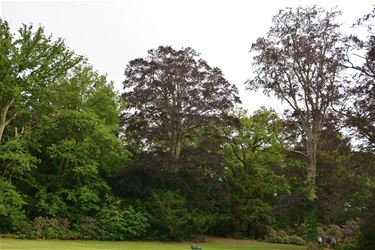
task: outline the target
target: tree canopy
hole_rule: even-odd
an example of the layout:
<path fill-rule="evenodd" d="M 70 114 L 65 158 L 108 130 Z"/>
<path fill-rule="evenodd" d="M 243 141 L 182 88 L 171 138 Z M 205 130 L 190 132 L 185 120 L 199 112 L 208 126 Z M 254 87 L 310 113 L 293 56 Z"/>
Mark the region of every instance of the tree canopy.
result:
<path fill-rule="evenodd" d="M 350 81 L 352 85 L 348 88 L 348 92 L 352 95 L 348 97 L 348 106 L 345 111 L 346 117 L 346 124 L 355 129 L 360 139 L 364 140 L 364 147 L 373 151 L 375 147 L 375 35 L 373 30 L 375 15 L 375 8 L 372 12 L 357 20 L 357 22 L 353 25 L 356 27 L 367 27 L 368 32 L 365 38 L 352 34 L 349 38 L 349 49 L 346 66 L 351 69 L 355 69 L 354 78 Z M 356 64 L 352 61 L 359 58 L 361 64 Z"/>
<path fill-rule="evenodd" d="M 42 26 L 35 30 L 30 26 L 23 25 L 19 30 L 17 36 L 11 33 L 7 22 L 0 19 L 0 51 L 1 55 L 0 64 L 0 87 L 1 91 L 0 108 L 0 141 L 2 140 L 3 134 L 6 126 L 15 119 L 20 112 L 28 112 L 27 107 L 32 100 L 33 95 L 38 91 L 42 91 L 47 84 L 54 81 L 67 74 L 68 71 L 84 59 L 76 55 L 66 47 L 62 39 L 58 39 L 53 41 L 51 36 L 45 36 Z"/>
<path fill-rule="evenodd" d="M 312 7 L 299 7 L 295 9 L 288 8 L 280 11 L 273 19 L 273 25 L 265 37 L 258 38 L 252 46 L 252 51 L 256 53 L 253 64 L 255 73 L 254 79 L 248 82 L 248 87 L 252 89 L 263 88 L 265 93 L 273 94 L 282 100 L 287 102 L 296 117 L 303 132 L 303 137 L 306 143 L 305 154 L 310 162 L 307 168 L 306 197 L 313 202 L 317 199 L 315 188 L 316 182 L 316 158 L 318 150 L 318 143 L 323 123 L 332 105 L 340 101 L 342 96 L 341 91 L 340 72 L 344 69 L 343 64 L 345 56 L 342 36 L 339 30 L 339 26 L 335 19 L 341 12 L 334 10 L 330 11 L 314 6 Z M 312 225 L 314 220 L 307 224 L 311 224 L 311 234 L 309 238 L 311 249 L 316 249 L 316 228 Z"/>
<path fill-rule="evenodd" d="M 225 79 L 220 69 L 210 67 L 205 60 L 199 58 L 199 54 L 191 48 L 176 50 L 169 46 L 161 46 L 156 49 L 149 50 L 147 58 L 141 58 L 130 61 L 125 71 L 124 91 L 122 95 L 128 106 L 128 110 L 124 115 L 124 122 L 127 134 L 139 140 L 144 139 L 148 147 L 164 148 L 171 154 L 171 159 L 176 160 L 181 156 L 181 146 L 183 139 L 190 135 L 197 129 L 212 122 L 222 124 L 231 122 L 228 112 L 235 104 L 240 102 L 237 88 Z"/>

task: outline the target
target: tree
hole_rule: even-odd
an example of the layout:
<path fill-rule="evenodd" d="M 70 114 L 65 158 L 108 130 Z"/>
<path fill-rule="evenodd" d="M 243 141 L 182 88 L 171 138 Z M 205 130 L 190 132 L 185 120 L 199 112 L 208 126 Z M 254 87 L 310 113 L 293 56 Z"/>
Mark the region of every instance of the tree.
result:
<path fill-rule="evenodd" d="M 373 28 L 375 21 L 375 7 L 371 12 L 358 19 L 353 27 L 359 28 L 363 27 L 367 28 L 367 36 L 363 39 L 355 35 L 350 36 L 351 46 L 349 52 L 356 56 L 356 59 L 360 58 L 360 64 L 353 63 L 352 57 L 348 56 L 346 66 L 355 70 L 351 88 L 348 91 L 352 98 L 352 104 L 346 111 L 346 124 L 352 128 L 357 132 L 359 139 L 363 142 L 363 146 L 369 151 L 366 158 L 370 160 L 370 164 L 366 164 L 371 167 L 372 163 L 371 160 L 374 156 L 375 146 L 375 33 Z M 361 226 L 361 237 L 359 243 L 358 249 L 373 249 L 375 246 L 375 229 L 373 221 L 375 217 L 375 204 L 374 200 L 375 194 L 374 189 L 367 205 L 366 215 Z M 374 173 L 373 168 L 371 172 L 373 177 Z"/>
<path fill-rule="evenodd" d="M 356 70 L 355 71 L 351 85 L 348 91 L 351 102 L 350 107 L 346 109 L 346 124 L 350 127 L 355 129 L 361 139 L 365 141 L 364 146 L 370 150 L 375 150 L 375 34 L 373 28 L 375 20 L 375 7 L 372 12 L 357 20 L 357 22 L 353 26 L 357 28 L 366 27 L 368 32 L 365 39 L 361 39 L 360 37 L 353 35 L 350 36 L 349 51 L 346 64 L 346 67 Z M 359 59 L 362 64 L 361 65 L 353 63 L 354 55 L 357 60 Z"/>
<path fill-rule="evenodd" d="M 16 231 L 26 222 L 26 218 L 25 214 L 23 210 L 23 206 L 25 205 L 25 201 L 23 199 L 22 195 L 18 193 L 14 186 L 11 182 L 3 180 L 4 179 L 0 178 L 0 219 L 1 217 L 0 224 L 0 232 L 2 233 L 12 231 Z"/>
<path fill-rule="evenodd" d="M 371 189 L 375 184 L 374 174 L 370 169 L 375 167 L 375 156 L 368 152 L 363 151 L 353 150 L 350 144 L 350 138 L 345 136 L 340 132 L 336 120 L 325 122 L 323 131 L 322 131 L 319 143 L 319 151 L 317 157 L 318 178 L 317 182 L 319 201 L 319 218 L 321 223 L 328 224 L 342 224 L 351 219 L 362 217 L 365 209 L 371 199 Z"/>
<path fill-rule="evenodd" d="M 369 206 L 366 212 L 368 212 L 367 213 L 361 226 L 361 234 L 358 246 L 358 249 L 368 250 L 373 249 L 375 248 L 375 225 L 373 222 L 375 218 L 375 199 L 371 199 L 370 202 Z M 373 197 L 375 197 L 375 192 L 373 189 Z"/>
<path fill-rule="evenodd" d="M 224 130 L 228 140 L 224 147 L 225 160 L 227 165 L 225 170 L 224 181 L 228 186 L 230 196 L 230 200 L 225 210 L 220 214 L 221 230 L 228 234 L 252 238 L 262 238 L 266 236 L 273 222 L 271 211 L 272 206 L 281 194 L 287 192 L 286 182 L 279 176 L 275 175 L 274 169 L 282 167 L 284 163 L 284 151 L 279 139 L 281 133 L 280 120 L 274 111 L 262 108 L 249 116 L 240 112 L 238 115 L 241 122 L 241 127 L 237 128 L 231 127 Z"/>
<path fill-rule="evenodd" d="M 140 58 L 130 61 L 126 68 L 124 85 L 125 91 L 122 96 L 128 104 L 128 109 L 124 114 L 124 123 L 126 127 L 126 132 L 129 138 L 134 138 L 139 142 L 143 141 L 150 148 L 159 148 L 168 152 L 172 161 L 179 160 L 183 140 L 197 129 L 211 122 L 220 123 L 230 122 L 227 111 L 240 102 L 237 89 L 225 79 L 220 69 L 210 67 L 205 60 L 199 58 L 199 54 L 191 48 L 184 48 L 180 50 L 175 50 L 169 46 L 161 46 L 156 49 L 149 50 L 147 59 Z"/>
<path fill-rule="evenodd" d="M 58 39 L 54 42 L 51 36 L 46 36 L 42 27 L 38 27 L 35 31 L 32 26 L 28 26 L 24 25 L 19 29 L 17 37 L 11 33 L 7 22 L 0 19 L 0 142 L 2 140 L 5 128 L 23 111 L 30 111 L 25 108 L 35 92 L 39 90 L 43 86 L 52 83 L 57 79 L 67 74 L 69 70 L 83 60 L 82 57 L 76 55 L 65 46 L 63 39 Z M 18 135 L 18 131 L 16 131 L 16 136 Z"/>
<path fill-rule="evenodd" d="M 99 211 L 105 197 L 110 193 L 110 189 L 105 180 L 113 171 L 123 167 L 127 160 L 128 155 L 117 135 L 119 127 L 120 111 L 117 101 L 116 93 L 106 77 L 99 74 L 87 66 L 83 65 L 73 69 L 70 75 L 60 79 L 53 85 L 49 87 L 48 96 L 39 96 L 39 102 L 29 117 L 23 115 L 29 123 L 35 123 L 33 131 L 34 147 L 31 152 L 39 160 L 37 168 L 32 172 L 37 183 L 36 197 L 37 196 L 36 206 L 30 209 L 33 214 L 40 213 L 40 215 L 59 216 L 66 218 L 74 218 Z M 57 211 L 52 211 L 53 206 Z M 62 204 L 67 204 L 65 208 Z"/>
<path fill-rule="evenodd" d="M 304 154 L 308 160 L 306 187 L 306 197 L 310 203 L 306 212 L 306 218 L 308 225 L 308 249 L 316 249 L 316 232 L 315 203 L 317 199 L 316 192 L 316 165 L 317 147 L 323 122 L 331 106 L 340 100 L 340 93 L 339 74 L 343 68 L 344 50 L 341 45 L 342 37 L 339 31 L 339 26 L 334 20 L 341 12 L 334 10 L 330 11 L 315 6 L 311 7 L 299 7 L 295 9 L 288 8 L 280 11 L 273 19 L 273 25 L 265 37 L 258 38 L 252 46 L 252 51 L 257 53 L 254 57 L 255 77 L 247 82 L 247 86 L 251 89 L 263 88 L 265 93 L 274 95 L 289 104 L 301 127 L 306 147 Z"/>

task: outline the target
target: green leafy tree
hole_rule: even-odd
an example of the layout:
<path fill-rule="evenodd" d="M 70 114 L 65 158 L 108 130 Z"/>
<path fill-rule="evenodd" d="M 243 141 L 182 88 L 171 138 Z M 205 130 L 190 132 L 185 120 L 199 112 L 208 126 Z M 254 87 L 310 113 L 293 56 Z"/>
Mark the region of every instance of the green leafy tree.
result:
<path fill-rule="evenodd" d="M 256 111 L 253 115 L 249 116 L 240 112 L 239 117 L 242 125 L 238 128 L 231 128 L 224 130 L 229 142 L 225 144 L 224 152 L 227 165 L 224 176 L 226 182 L 229 187 L 230 199 L 228 212 L 222 218 L 222 227 L 227 228 L 229 234 L 235 234 L 250 238 L 261 238 L 266 236 L 273 223 L 272 208 L 279 196 L 288 191 L 287 183 L 273 171 L 284 166 L 284 153 L 283 146 L 280 141 L 280 137 L 281 123 L 275 112 L 271 110 L 263 109 Z"/>
<path fill-rule="evenodd" d="M 117 136 L 121 104 L 117 98 L 112 85 L 108 83 L 105 77 L 100 75 L 87 66 L 80 66 L 72 70 L 72 74 L 50 87 L 47 97 L 42 97 L 36 109 L 28 121 L 36 123 L 33 130 L 37 139 L 38 151 L 35 155 L 41 161 L 34 173 L 38 184 L 47 188 L 49 195 L 53 200 L 67 205 L 59 205 L 62 210 L 53 212 L 60 216 L 73 216 L 72 218 L 83 215 L 93 215 L 100 210 L 102 198 L 111 191 L 105 180 L 114 170 L 119 169 L 126 163 L 128 156 Z M 43 196 L 43 187 L 37 194 Z M 39 208 L 45 207 L 40 203 Z"/>
<path fill-rule="evenodd" d="M 350 138 L 344 136 L 338 129 L 334 127 L 335 122 L 332 124 L 325 125 L 321 135 L 321 139 L 319 143 L 320 150 L 317 156 L 317 168 L 319 177 L 317 181 L 318 188 L 317 190 L 319 198 L 318 204 L 319 208 L 318 214 L 322 223 L 329 224 L 343 224 L 348 220 L 358 217 L 362 217 L 369 202 L 372 196 L 371 191 L 375 186 L 374 172 L 370 170 L 375 167 L 374 155 L 369 152 L 354 150 L 349 143 Z"/>
<path fill-rule="evenodd" d="M 375 218 L 375 212 L 374 214 L 375 206 L 375 200 L 373 197 L 372 199 L 368 207 L 366 215 L 364 218 L 364 222 L 361 226 L 361 236 L 359 241 L 358 248 L 359 249 L 367 250 L 374 249 L 375 245 L 375 226 L 373 222 Z M 374 198 L 375 196 L 375 192 L 373 192 L 373 196 Z"/>
<path fill-rule="evenodd" d="M 163 240 L 178 240 L 187 239 L 192 236 L 189 232 L 189 228 L 191 227 L 192 219 L 192 214 L 185 206 L 185 198 L 176 192 L 159 190 L 154 192 L 153 192 L 151 196 L 147 205 L 148 212 L 151 216 L 150 222 L 156 237 Z"/>
<path fill-rule="evenodd" d="M 10 229 L 13 232 L 17 232 L 22 226 L 22 224 L 26 223 L 26 218 L 25 213 L 23 208 L 26 203 L 23 198 L 21 194 L 19 194 L 13 184 L 0 178 L 0 232 L 3 233 L 9 232 Z"/>
<path fill-rule="evenodd" d="M 17 35 L 11 34 L 7 22 L 0 20 L 0 163 L 2 195 L 1 216 L 7 217 L 2 221 L 1 232 L 14 232 L 16 221 L 20 223 L 25 213 L 41 233 L 42 237 L 62 238 L 79 237 L 98 237 L 97 226 L 94 222 L 96 217 L 104 218 L 100 211 L 112 193 L 106 180 L 112 173 L 126 165 L 129 156 L 118 136 L 120 119 L 123 103 L 106 77 L 93 70 L 83 59 L 69 50 L 62 39 L 53 40 L 51 36 L 46 36 L 42 28 L 35 29 L 31 26 L 22 26 Z M 142 232 L 143 217 L 129 207 L 127 217 L 121 212 L 128 238 L 136 237 Z M 75 233 L 70 230 L 78 230 L 81 221 L 84 233 Z M 9 210 L 8 206 L 13 206 L 13 211 Z"/>
<path fill-rule="evenodd" d="M 70 69 L 82 61 L 82 57 L 77 56 L 67 48 L 62 39 L 53 40 L 51 36 L 45 36 L 43 28 L 32 29 L 34 27 L 24 25 L 19 29 L 17 37 L 11 33 L 7 22 L 0 19 L 0 112 L 0 142 L 2 141 L 5 129 L 20 113 L 29 111 L 28 104 L 33 98 L 34 93 L 63 76 L 65 76 Z M 14 133 L 18 136 L 18 130 Z"/>
<path fill-rule="evenodd" d="M 2 171 L 1 176 L 5 179 L 11 180 L 13 175 L 23 175 L 27 172 L 36 167 L 37 162 L 38 164 L 38 159 L 30 154 L 29 151 L 32 145 L 28 140 L 27 142 L 27 136 L 22 138 L 11 138 L 6 141 L 0 145 L 0 168 Z"/>

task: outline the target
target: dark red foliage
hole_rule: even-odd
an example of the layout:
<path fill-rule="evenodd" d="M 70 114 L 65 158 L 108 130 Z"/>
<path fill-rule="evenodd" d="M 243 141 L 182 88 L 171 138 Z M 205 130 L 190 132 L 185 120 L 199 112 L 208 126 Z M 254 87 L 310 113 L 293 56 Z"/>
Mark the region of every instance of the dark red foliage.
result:
<path fill-rule="evenodd" d="M 149 50 L 147 58 L 140 58 L 130 61 L 125 70 L 124 92 L 122 95 L 128 106 L 127 110 L 123 115 L 123 124 L 126 128 L 127 137 L 144 143 L 147 148 L 158 148 L 170 153 L 174 160 L 179 159 L 182 140 L 197 129 L 210 123 L 223 124 L 234 122 L 227 114 L 229 110 L 233 108 L 236 103 L 240 103 L 237 88 L 225 79 L 220 69 L 210 67 L 199 55 L 196 51 L 190 48 L 184 48 L 180 50 L 175 50 L 169 46 L 161 46 L 156 49 Z"/>

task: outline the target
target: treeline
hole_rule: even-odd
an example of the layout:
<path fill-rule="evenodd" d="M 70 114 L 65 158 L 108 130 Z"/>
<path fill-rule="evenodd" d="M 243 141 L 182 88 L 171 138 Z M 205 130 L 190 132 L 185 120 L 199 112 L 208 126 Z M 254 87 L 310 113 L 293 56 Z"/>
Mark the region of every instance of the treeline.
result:
<path fill-rule="evenodd" d="M 270 31 L 253 44 L 255 78 L 246 83 L 250 89 L 262 88 L 265 92 L 275 95 L 291 106 L 282 118 L 272 109 L 263 108 L 251 114 L 237 107 L 240 102 L 237 88 L 226 80 L 220 69 L 210 66 L 192 47 L 176 50 L 168 45 L 149 50 L 147 57 L 134 59 L 126 66 L 123 92 L 119 96 L 109 81 L 90 66 L 86 59 L 73 53 L 61 39 L 57 40 L 45 35 L 43 28 L 21 27 L 17 34 L 12 34 L 5 20 L 0 22 L 0 234 L 14 237 L 37 238 L 121 240 L 140 239 L 175 240 L 203 239 L 204 234 L 266 240 L 281 243 L 304 244 L 308 240 L 310 249 L 314 249 L 315 235 L 334 236 L 362 249 L 372 249 L 374 230 L 370 218 L 374 217 L 375 158 L 374 151 L 375 108 L 374 103 L 374 37 L 371 30 L 365 39 L 340 34 L 335 19 L 339 12 L 323 10 L 315 6 L 309 8 L 285 9 L 275 16 Z M 375 11 L 355 22 L 356 27 L 373 25 Z M 365 60 L 362 66 L 351 62 L 354 52 Z"/>

